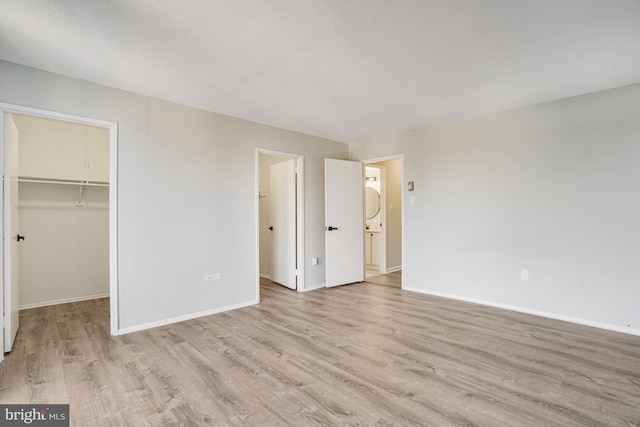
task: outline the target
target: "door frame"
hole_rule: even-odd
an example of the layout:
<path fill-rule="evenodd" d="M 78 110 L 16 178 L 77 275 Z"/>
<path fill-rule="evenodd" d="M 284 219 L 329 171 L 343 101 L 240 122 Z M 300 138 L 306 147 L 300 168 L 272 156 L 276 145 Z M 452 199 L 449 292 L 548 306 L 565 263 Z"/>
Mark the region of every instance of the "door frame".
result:
<path fill-rule="evenodd" d="M 405 193 L 406 189 L 404 185 L 405 181 L 405 167 L 404 154 L 400 154 L 389 156 L 364 160 L 362 162 L 365 166 L 391 160 L 401 160 L 401 181 L 402 185 L 401 194 L 401 204 L 402 208 L 401 219 L 401 243 L 402 259 L 401 268 L 404 269 L 405 239 L 405 216 L 406 212 L 405 205 Z M 381 199 L 385 204 L 383 207 L 384 211 L 383 233 L 384 251 L 384 257 L 383 262 L 381 265 L 381 273 L 384 274 L 388 272 L 386 254 L 387 256 L 387 242 L 386 238 L 387 234 L 386 214 L 386 195 L 387 187 L 385 182 L 383 186 L 382 184 L 380 189 L 384 188 L 384 195 L 381 195 Z M 386 181 L 387 171 L 384 170 L 385 181 Z M 404 288 L 404 281 L 402 281 L 401 288 Z M 384 273 L 383 273 L 382 268 L 384 264 Z"/>
<path fill-rule="evenodd" d="M 4 114 L 19 114 L 55 120 L 100 127 L 109 129 L 109 151 L 110 155 L 109 164 L 110 171 L 109 194 L 109 251 L 110 275 L 109 279 L 110 285 L 110 325 L 111 335 L 118 335 L 119 324 L 118 301 L 118 231 L 117 217 L 118 185 L 118 123 L 75 115 L 24 106 L 0 102 L 0 146 L 3 150 L 1 154 L 2 158 L 6 156 L 4 141 Z M 0 199 L 0 216 L 4 214 L 2 210 L 4 201 Z M 4 353 L 4 342 L 0 351 L 0 361 Z M 4 293 L 4 283 L 0 287 Z"/>
<path fill-rule="evenodd" d="M 282 157 L 296 160 L 297 179 L 296 180 L 296 214 L 297 220 L 296 239 L 297 251 L 296 249 L 297 269 L 297 292 L 305 292 L 305 245 L 304 220 L 305 216 L 304 203 L 304 156 L 299 154 L 292 153 L 260 148 L 257 148 L 255 154 L 255 220 L 254 224 L 256 240 L 255 239 L 256 279 L 256 300 L 260 302 L 260 208 L 259 204 L 260 196 L 260 154 Z"/>
<path fill-rule="evenodd" d="M 384 166 L 380 166 L 374 163 L 367 163 L 363 162 L 365 169 L 365 188 L 366 186 L 366 167 L 374 168 L 380 170 L 380 220 L 382 224 L 381 229 L 381 239 L 384 243 L 382 247 L 381 262 L 379 268 L 380 274 L 386 274 L 387 270 L 387 252 L 386 237 L 387 233 L 386 190 L 386 169 Z M 365 228 L 366 226 L 366 214 L 365 216 Z M 367 264 L 365 259 L 365 269 Z M 365 256 L 366 258 L 366 250 L 365 252 Z M 366 198 L 365 203 L 366 205 Z"/>
<path fill-rule="evenodd" d="M 19 327 L 19 289 L 18 255 L 15 251 L 19 250 L 19 197 L 18 179 L 17 170 L 13 169 L 19 163 L 19 157 L 16 153 L 19 141 L 19 133 L 12 115 L 3 113 L 0 117 L 2 124 L 0 129 L 4 138 L 1 142 L 4 154 L 0 167 L 2 175 L 2 195 L 0 201 L 0 216 L 5 215 L 1 220 L 2 228 L 2 244 L 0 248 L 0 254 L 2 261 L 0 303 L 3 310 L 2 331 L 0 338 L 4 346 L 3 351 L 10 351 L 15 340 L 14 329 L 16 334 Z M 18 237 L 14 238 L 14 232 Z M 17 314 L 18 318 L 13 318 Z"/>

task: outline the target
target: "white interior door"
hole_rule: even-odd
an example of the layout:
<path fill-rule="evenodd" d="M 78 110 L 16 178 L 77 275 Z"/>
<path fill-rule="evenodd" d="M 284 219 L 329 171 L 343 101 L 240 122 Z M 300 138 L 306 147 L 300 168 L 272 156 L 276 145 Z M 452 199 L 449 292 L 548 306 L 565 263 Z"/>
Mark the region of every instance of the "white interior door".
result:
<path fill-rule="evenodd" d="M 330 159 L 325 159 L 325 245 L 326 283 L 328 287 L 363 281 L 364 277 L 364 188 L 363 165 L 359 162 Z"/>
<path fill-rule="evenodd" d="M 297 257 L 296 240 L 296 159 L 290 159 L 270 166 L 270 188 L 269 192 L 270 206 L 272 243 L 271 250 L 271 280 L 292 289 L 296 289 L 296 263 Z"/>
<path fill-rule="evenodd" d="M 3 262 L 4 314 L 4 351 L 7 352 L 11 350 L 19 326 L 18 295 L 18 243 L 20 239 L 18 225 L 18 145 L 19 135 L 11 114 L 4 114 L 4 154 L 3 187 Z"/>

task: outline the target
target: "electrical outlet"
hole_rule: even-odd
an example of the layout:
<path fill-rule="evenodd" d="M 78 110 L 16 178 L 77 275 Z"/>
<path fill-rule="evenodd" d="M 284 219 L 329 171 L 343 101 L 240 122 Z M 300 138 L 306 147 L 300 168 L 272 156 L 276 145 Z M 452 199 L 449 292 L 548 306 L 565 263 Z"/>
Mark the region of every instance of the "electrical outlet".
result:
<path fill-rule="evenodd" d="M 521 269 L 521 280 L 528 281 L 530 277 L 529 270 L 527 269 Z"/>
<path fill-rule="evenodd" d="M 212 281 L 221 279 L 221 274 L 219 273 L 215 274 L 209 274 L 204 276 L 204 281 Z"/>

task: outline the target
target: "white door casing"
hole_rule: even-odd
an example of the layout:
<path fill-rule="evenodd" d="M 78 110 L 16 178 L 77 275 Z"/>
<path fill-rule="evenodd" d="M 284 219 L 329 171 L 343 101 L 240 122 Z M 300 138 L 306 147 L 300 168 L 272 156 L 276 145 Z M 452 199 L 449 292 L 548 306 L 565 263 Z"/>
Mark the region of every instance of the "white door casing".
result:
<path fill-rule="evenodd" d="M 18 252 L 19 235 L 18 212 L 18 158 L 18 145 L 19 137 L 17 129 L 11 114 L 3 114 L 4 125 L 3 176 L 3 204 L 2 208 L 3 220 L 3 242 L 4 260 L 3 264 L 4 300 L 4 352 L 10 352 L 19 326 L 19 321 Z"/>
<path fill-rule="evenodd" d="M 296 244 L 297 240 L 296 231 L 297 227 L 296 220 L 296 159 L 290 159 L 270 166 L 270 185 L 269 196 L 272 233 L 271 244 L 271 280 L 292 289 L 296 289 L 296 264 L 297 252 Z"/>
<path fill-rule="evenodd" d="M 363 281 L 365 272 L 364 263 L 364 180 L 362 163 L 350 161 L 330 159 L 325 159 L 325 242 L 326 286 L 328 287 Z"/>
<path fill-rule="evenodd" d="M 0 102 L 0 124 L 4 123 L 4 115 L 13 113 L 83 124 L 105 128 L 109 129 L 109 234 L 110 292 L 110 330 L 112 335 L 118 335 L 120 330 L 119 326 L 118 279 L 118 223 L 117 219 L 118 183 L 117 175 L 118 167 L 118 123 L 51 111 Z M 2 164 L 6 166 L 6 144 L 1 144 L 0 151 L 3 156 Z M 6 245 L 0 245 L 3 251 L 1 258 L 6 266 L 7 262 Z M 4 131 L 0 129 L 3 143 L 6 137 Z M 4 213 L 4 205 L 0 210 Z M 0 298 L 0 306 L 4 306 L 2 302 Z M 0 352 L 0 360 L 4 354 Z M 4 285 L 3 290 L 0 294 L 1 297 L 4 292 Z M 17 292 L 13 295 L 17 297 Z M 4 343 L 4 338 L 0 342 Z"/>

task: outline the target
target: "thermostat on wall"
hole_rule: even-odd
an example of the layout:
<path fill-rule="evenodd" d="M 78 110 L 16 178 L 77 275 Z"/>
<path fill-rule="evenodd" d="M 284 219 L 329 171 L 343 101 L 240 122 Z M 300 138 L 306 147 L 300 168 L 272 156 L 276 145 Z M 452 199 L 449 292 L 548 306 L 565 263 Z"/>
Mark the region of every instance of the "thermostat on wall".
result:
<path fill-rule="evenodd" d="M 414 181 L 409 181 L 408 184 L 408 191 L 414 191 Z"/>

